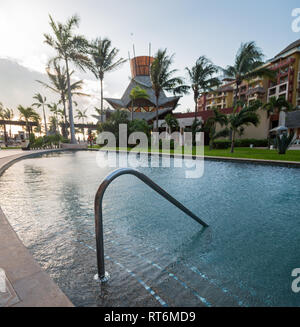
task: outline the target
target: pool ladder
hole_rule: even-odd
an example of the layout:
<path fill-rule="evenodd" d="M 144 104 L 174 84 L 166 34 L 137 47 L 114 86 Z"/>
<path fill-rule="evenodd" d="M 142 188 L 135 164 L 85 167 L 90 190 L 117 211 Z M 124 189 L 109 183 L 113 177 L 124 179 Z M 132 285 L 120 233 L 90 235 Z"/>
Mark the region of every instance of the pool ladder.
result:
<path fill-rule="evenodd" d="M 107 188 L 113 180 L 122 175 L 133 175 L 142 181 L 155 191 L 189 216 L 204 227 L 209 227 L 209 225 L 207 224 L 188 209 L 182 204 L 165 191 L 145 175 L 133 169 L 125 168 L 121 168 L 123 169 L 118 169 L 109 174 L 102 182 L 96 194 L 94 207 L 95 209 L 95 221 L 96 239 L 97 261 L 98 274 L 94 278 L 102 283 L 108 282 L 109 275 L 105 272 L 104 251 L 103 226 L 103 222 L 102 205 L 104 194 Z"/>

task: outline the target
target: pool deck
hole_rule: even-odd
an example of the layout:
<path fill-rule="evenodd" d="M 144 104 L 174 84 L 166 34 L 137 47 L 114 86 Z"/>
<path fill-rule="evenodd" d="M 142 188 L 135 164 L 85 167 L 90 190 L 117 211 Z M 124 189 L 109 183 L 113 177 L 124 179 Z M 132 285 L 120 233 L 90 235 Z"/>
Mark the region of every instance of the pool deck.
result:
<path fill-rule="evenodd" d="M 46 272 L 44 272 L 23 244 L 9 223 L 0 207 L 0 269 L 4 270 L 6 277 L 6 292 L 0 292 L 0 307 L 73 307 L 72 303 L 53 281 Z M 13 163 L 22 158 L 41 153 L 53 152 L 54 150 L 36 151 L 2 150 L 0 152 L 0 174 Z"/>
<path fill-rule="evenodd" d="M 1 292 L 0 287 L 0 307 L 73 307 L 72 303 L 53 281 L 46 272 L 44 272 L 20 240 L 8 221 L 0 207 L 0 269 L 4 269 L 6 276 L 6 293 Z M 65 151 L 71 151 L 68 149 L 57 149 L 55 150 L 37 150 L 33 151 L 11 150 L 0 150 L 0 176 L 9 166 L 22 159 L 31 157 L 42 154 Z M 219 157 L 205 157 L 206 160 L 228 161 L 281 166 L 300 168 L 300 162 L 272 161 L 253 159 L 242 159 Z M 100 151 L 97 149 L 88 149 L 88 151 Z M 183 157 L 175 154 L 173 157 Z M 120 150 L 116 152 L 129 152 Z M 189 158 L 196 158 L 190 155 Z M 158 153 L 160 156 L 165 154 Z"/>

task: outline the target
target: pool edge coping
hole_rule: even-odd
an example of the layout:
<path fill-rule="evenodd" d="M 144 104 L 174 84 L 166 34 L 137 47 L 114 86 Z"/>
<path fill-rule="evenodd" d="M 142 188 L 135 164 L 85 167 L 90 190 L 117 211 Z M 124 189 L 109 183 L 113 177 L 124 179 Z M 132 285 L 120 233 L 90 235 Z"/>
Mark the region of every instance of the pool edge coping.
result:
<path fill-rule="evenodd" d="M 290 168 L 300 168 L 300 162 L 294 161 L 285 161 L 260 159 L 246 158 L 221 157 L 215 156 L 203 156 L 188 154 L 184 155 L 176 153 L 172 153 L 152 152 L 139 152 L 142 154 L 154 155 L 165 156 L 169 156 L 172 158 L 179 158 L 194 159 L 194 160 L 198 159 L 208 161 L 219 161 L 239 163 L 248 163 L 265 165 L 274 166 L 278 166 Z M 105 149 L 107 150 L 97 149 L 83 149 L 83 151 L 96 151 L 107 152 L 128 153 L 132 152 L 128 150 L 111 150 Z M 139 153 L 137 150 L 132 153 Z"/>
<path fill-rule="evenodd" d="M 52 279 L 42 268 L 36 261 L 20 239 L 8 220 L 0 206 L 0 225 L 2 232 L 9 236 L 4 240 L 2 240 L 3 244 L 1 248 L 0 257 L 1 262 L 0 267 L 6 272 L 6 276 L 10 285 L 17 296 L 18 301 L 10 307 L 75 307 L 71 301 Z M 21 160 L 49 153 L 62 152 L 71 151 L 68 149 L 46 149 L 48 150 L 31 151 L 28 153 L 22 153 L 0 158 L 0 177 L 10 167 L 17 162 Z"/>

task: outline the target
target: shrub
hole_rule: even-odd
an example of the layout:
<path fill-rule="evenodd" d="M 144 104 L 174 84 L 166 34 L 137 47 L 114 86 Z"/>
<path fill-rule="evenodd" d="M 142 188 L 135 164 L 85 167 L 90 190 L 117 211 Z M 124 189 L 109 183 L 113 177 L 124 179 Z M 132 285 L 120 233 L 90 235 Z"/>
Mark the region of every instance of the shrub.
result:
<path fill-rule="evenodd" d="M 213 142 L 213 148 L 216 149 L 228 149 L 231 145 L 231 141 L 227 140 L 218 140 Z"/>
<path fill-rule="evenodd" d="M 163 145 L 164 143 L 164 145 L 168 145 L 169 142 L 170 145 L 170 150 L 174 150 L 175 146 L 175 143 L 173 139 L 169 140 L 164 140 L 160 139 L 159 142 L 159 148 L 162 149 Z M 167 148 L 166 146 L 163 147 Z"/>
<path fill-rule="evenodd" d="M 238 147 L 250 147 L 250 146 L 252 143 L 254 147 L 267 147 L 268 145 L 268 140 L 266 139 L 239 139 L 235 140 L 235 146 Z"/>

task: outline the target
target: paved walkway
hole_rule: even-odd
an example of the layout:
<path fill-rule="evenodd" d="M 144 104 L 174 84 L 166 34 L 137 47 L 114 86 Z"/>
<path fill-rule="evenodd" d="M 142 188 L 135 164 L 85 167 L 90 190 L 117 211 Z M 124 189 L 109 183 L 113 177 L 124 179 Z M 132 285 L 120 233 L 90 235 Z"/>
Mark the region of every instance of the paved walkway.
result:
<path fill-rule="evenodd" d="M 22 243 L 8 221 L 0 207 L 0 300 L 0 307 L 71 307 L 73 304 L 45 272 L 40 267 L 29 252 Z M 21 157 L 39 153 L 48 152 L 50 151 L 30 151 L 26 152 L 17 150 L 0 150 L 0 176 L 4 167 Z"/>
<path fill-rule="evenodd" d="M 24 151 L 17 149 L 15 150 L 11 149 L 5 150 L 1 149 L 0 152 L 0 158 L 2 158 L 14 155 L 23 153 L 24 155 Z"/>

